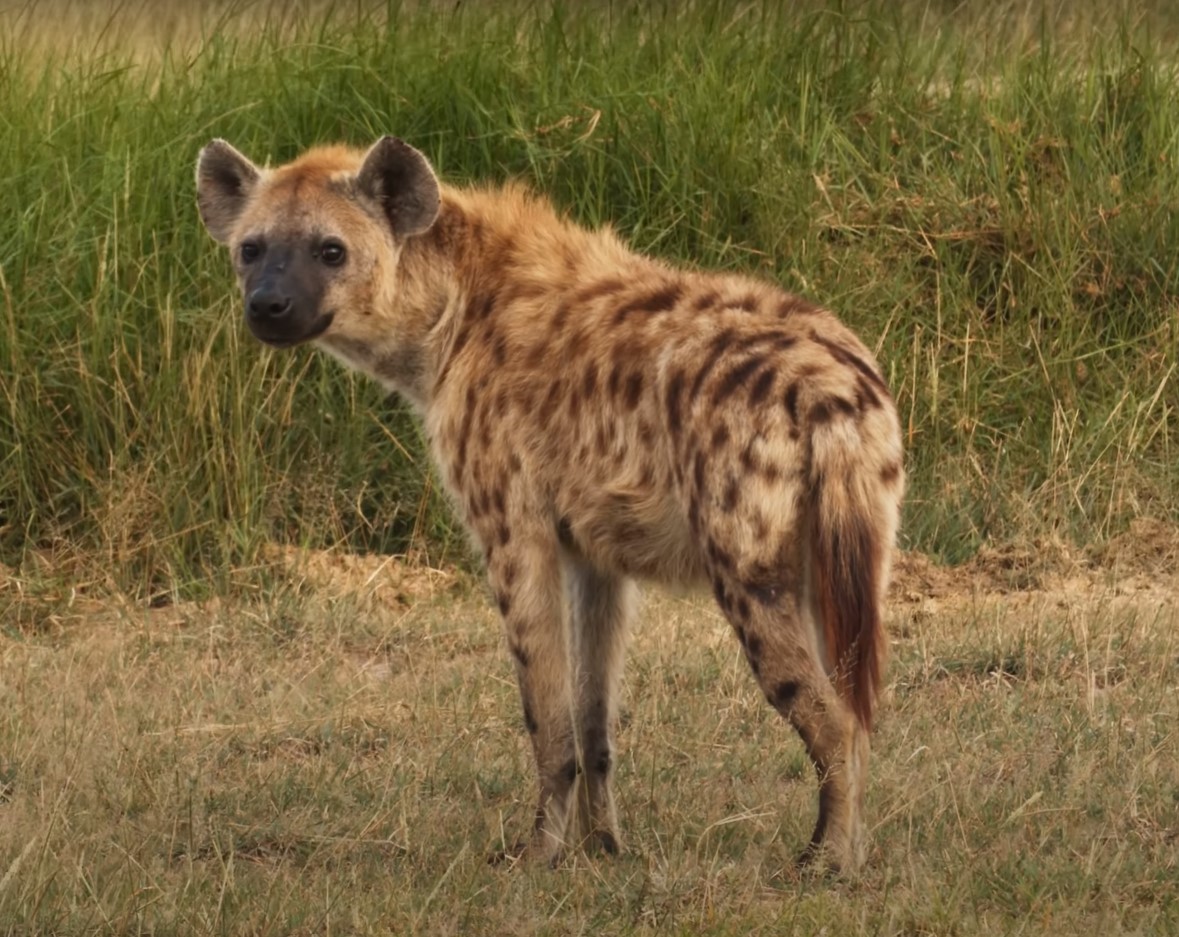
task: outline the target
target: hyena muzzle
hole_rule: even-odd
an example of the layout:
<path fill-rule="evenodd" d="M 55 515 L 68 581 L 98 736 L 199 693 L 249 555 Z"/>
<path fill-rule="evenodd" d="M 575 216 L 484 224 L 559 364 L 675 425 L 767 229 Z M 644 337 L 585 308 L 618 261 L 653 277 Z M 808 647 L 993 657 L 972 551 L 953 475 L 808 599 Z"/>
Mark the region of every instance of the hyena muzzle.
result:
<path fill-rule="evenodd" d="M 260 168 L 220 139 L 202 149 L 197 168 L 198 206 L 210 234 L 230 249 L 252 333 L 275 348 L 312 343 L 411 400 L 423 420 L 433 457 L 482 554 L 513 657 L 540 784 L 535 826 L 523 852 L 553 863 L 570 844 L 594 845 L 612 853 L 621 845 L 611 785 L 618 689 L 635 580 L 710 584 L 769 703 L 795 726 L 819 774 L 819 818 L 805 856 L 834 869 L 854 869 L 865 857 L 862 811 L 872 718 L 886 649 L 881 614 L 903 487 L 902 447 L 896 409 L 872 353 L 829 312 L 757 279 L 676 269 L 631 251 L 610 231 L 579 228 L 521 187 L 460 188 L 441 185 L 421 152 L 387 136 L 366 151 L 320 147 L 279 168 Z"/>

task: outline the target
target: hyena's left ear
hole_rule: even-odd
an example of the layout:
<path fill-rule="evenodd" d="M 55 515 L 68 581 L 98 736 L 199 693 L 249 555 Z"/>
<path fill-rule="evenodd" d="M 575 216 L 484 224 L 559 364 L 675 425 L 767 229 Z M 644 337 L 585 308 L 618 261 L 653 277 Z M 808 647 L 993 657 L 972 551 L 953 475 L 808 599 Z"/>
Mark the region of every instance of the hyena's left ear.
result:
<path fill-rule="evenodd" d="M 202 149 L 198 160 L 196 174 L 198 207 L 202 219 L 211 236 L 220 243 L 227 243 L 237 219 L 243 211 L 251 193 L 261 176 L 261 171 L 246 157 L 224 140 L 215 139 Z"/>
<path fill-rule="evenodd" d="M 421 152 L 396 137 L 386 135 L 370 148 L 365 157 L 357 178 L 357 184 L 360 191 L 381 205 L 396 236 L 404 238 L 422 233 L 429 229 L 438 215 L 440 200 L 439 184 L 430 164 Z"/>

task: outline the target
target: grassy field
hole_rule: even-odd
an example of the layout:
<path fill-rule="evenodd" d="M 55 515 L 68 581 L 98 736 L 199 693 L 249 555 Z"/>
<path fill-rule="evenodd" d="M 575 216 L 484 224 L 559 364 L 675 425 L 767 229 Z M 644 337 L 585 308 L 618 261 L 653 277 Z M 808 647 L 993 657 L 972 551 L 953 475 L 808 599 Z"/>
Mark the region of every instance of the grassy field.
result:
<path fill-rule="evenodd" d="M 797 934 L 1179 934 L 1179 650 L 1177 646 L 1179 251 L 1179 14 L 1166 3 L 1031 2 L 579 3 L 234 3 L 36 1 L 0 8 L 0 549 L 0 933 Z M 629 850 L 616 861 L 573 859 L 556 871 L 489 867 L 484 859 L 530 823 L 531 758 L 503 638 L 403 406 L 306 350 L 274 355 L 245 336 L 226 258 L 199 227 L 191 178 L 197 150 L 217 134 L 260 160 L 282 161 L 315 141 L 367 142 L 387 131 L 420 146 L 451 181 L 525 178 L 586 224 L 611 222 L 640 248 L 687 263 L 759 272 L 838 309 L 879 352 L 905 418 L 911 486 L 888 624 L 894 643 L 869 799 L 873 854 L 860 882 L 802 878 L 790 862 L 813 825 L 814 783 L 801 746 L 761 700 L 720 617 L 705 600 L 652 595 L 637 632 L 628 678 L 618 784 Z"/>
<path fill-rule="evenodd" d="M 488 865 L 487 857 L 529 827 L 534 804 L 531 758 L 499 625 L 480 589 L 462 577 L 327 555 L 292 569 L 290 587 L 253 602 L 119 610 L 78 601 L 41 618 L 36 635 L 4 644 L 0 721 L 0 933 L 437 934 L 643 934 L 1179 934 L 1179 650 L 1173 577 L 1077 568 L 1066 577 L 1037 574 L 997 556 L 952 573 L 913 558 L 901 564 L 890 616 L 893 651 L 868 803 L 873 848 L 862 879 L 838 884 L 799 876 L 791 863 L 814 824 L 814 776 L 797 736 L 764 704 L 724 620 L 703 600 L 651 596 L 636 632 L 628 673 L 617 784 L 628 850 L 617 859 L 574 857 L 556 871 Z"/>

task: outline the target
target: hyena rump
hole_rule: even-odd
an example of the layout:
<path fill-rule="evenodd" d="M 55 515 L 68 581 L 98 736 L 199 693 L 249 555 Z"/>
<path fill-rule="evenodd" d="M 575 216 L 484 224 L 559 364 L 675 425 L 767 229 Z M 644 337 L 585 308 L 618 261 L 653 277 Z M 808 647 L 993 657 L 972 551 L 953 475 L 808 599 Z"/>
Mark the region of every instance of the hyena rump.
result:
<path fill-rule="evenodd" d="M 616 701 L 635 579 L 710 584 L 767 699 L 798 731 L 819 774 L 818 823 L 805 855 L 838 869 L 855 868 L 864 858 L 863 805 L 871 723 L 884 652 L 881 610 L 903 487 L 902 447 L 895 405 L 870 351 L 828 312 L 756 279 L 676 270 L 629 250 L 609 231 L 585 231 L 519 187 L 462 189 L 441 185 L 421 152 L 387 136 L 366 151 L 320 147 L 279 168 L 260 168 L 220 139 L 203 148 L 197 167 L 199 213 L 213 238 L 229 246 L 243 293 L 247 325 L 259 340 L 280 348 L 309 341 L 409 399 L 419 412 L 443 478 L 485 556 L 487 575 L 505 622 L 539 777 L 539 802 L 527 856 L 555 862 L 567 845 L 589 841 L 613 853 L 620 845 L 611 786 Z"/>

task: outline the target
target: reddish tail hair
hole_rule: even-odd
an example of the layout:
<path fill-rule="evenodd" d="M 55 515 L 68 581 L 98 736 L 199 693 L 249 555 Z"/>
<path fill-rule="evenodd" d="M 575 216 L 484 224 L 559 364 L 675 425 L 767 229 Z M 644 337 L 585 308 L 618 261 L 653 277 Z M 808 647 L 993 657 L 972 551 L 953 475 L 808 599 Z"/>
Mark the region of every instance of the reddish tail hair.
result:
<path fill-rule="evenodd" d="M 811 537 L 813 582 L 835 685 L 864 728 L 870 730 L 882 675 L 885 640 L 880 605 L 880 591 L 884 557 L 879 528 L 873 520 L 871 507 L 858 495 L 854 479 L 847 479 L 847 487 L 834 481 L 835 473 L 825 473 L 816 471 Z"/>

